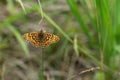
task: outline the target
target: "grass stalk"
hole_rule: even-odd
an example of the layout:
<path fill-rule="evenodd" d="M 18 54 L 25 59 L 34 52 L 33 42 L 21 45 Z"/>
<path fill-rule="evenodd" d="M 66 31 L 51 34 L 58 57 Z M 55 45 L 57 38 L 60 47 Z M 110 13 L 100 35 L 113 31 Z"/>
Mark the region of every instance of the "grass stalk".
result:
<path fill-rule="evenodd" d="M 44 59 L 43 52 L 43 48 L 41 48 L 40 53 L 40 58 L 39 62 L 40 60 L 39 67 L 39 71 L 38 76 L 39 74 L 39 80 L 44 80 Z"/>

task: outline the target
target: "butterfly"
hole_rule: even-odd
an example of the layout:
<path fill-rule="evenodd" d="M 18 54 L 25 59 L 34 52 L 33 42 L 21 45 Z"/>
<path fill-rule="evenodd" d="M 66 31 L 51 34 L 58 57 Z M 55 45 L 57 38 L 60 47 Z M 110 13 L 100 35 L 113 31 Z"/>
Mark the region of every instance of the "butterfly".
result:
<path fill-rule="evenodd" d="M 45 47 L 52 43 L 54 43 L 58 41 L 59 41 L 59 37 L 53 34 L 47 33 L 46 31 L 40 30 L 39 32 L 35 32 L 25 33 L 23 36 L 23 38 L 32 44 L 33 46 L 38 47 L 40 46 L 44 48 Z"/>

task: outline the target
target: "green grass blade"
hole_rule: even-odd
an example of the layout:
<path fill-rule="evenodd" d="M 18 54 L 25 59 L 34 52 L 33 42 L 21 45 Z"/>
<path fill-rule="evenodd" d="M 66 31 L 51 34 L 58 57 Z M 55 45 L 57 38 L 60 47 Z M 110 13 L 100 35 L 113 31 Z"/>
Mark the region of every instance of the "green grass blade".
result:
<path fill-rule="evenodd" d="M 87 17 L 89 20 L 95 32 L 97 32 L 97 29 L 96 24 L 91 14 L 92 14 L 90 10 L 92 9 L 89 9 L 87 5 L 86 5 L 84 0 L 80 0 L 82 7 L 85 12 L 87 16 Z M 91 3 L 91 6 L 95 4 L 93 3 Z M 90 2 L 90 1 L 89 0 L 89 2 Z"/>
<path fill-rule="evenodd" d="M 110 80 L 113 74 L 113 72 L 112 72 L 115 68 L 114 69 L 111 65 L 110 67 L 111 61 L 111 60 L 115 54 L 116 53 L 114 49 L 115 42 L 114 31 L 112 24 L 112 17 L 110 11 L 111 13 L 111 9 L 110 6 L 111 8 L 110 1 L 108 0 L 96 0 L 96 4 L 97 16 L 98 27 L 99 33 L 98 33 L 100 36 L 100 40 L 99 38 L 100 42 L 100 53 L 101 57 L 100 55 L 101 61 L 101 67 L 103 63 L 104 63 L 109 66 L 109 67 L 111 71 L 108 70 L 107 75 L 105 75 L 106 79 L 106 80 Z"/>
<path fill-rule="evenodd" d="M 77 56 L 79 57 L 79 52 L 78 45 L 77 36 L 75 36 L 74 41 L 73 45 L 74 43 L 74 49 Z"/>
<path fill-rule="evenodd" d="M 26 14 L 26 11 L 24 6 L 21 0 L 16 0 L 21 6 L 25 14 Z"/>
<path fill-rule="evenodd" d="M 98 13 L 97 16 L 98 14 L 97 18 L 98 16 L 98 21 L 100 34 L 101 40 L 100 38 L 101 42 L 101 49 L 105 52 L 104 57 L 105 55 L 105 62 L 108 63 L 110 59 L 110 58 L 112 55 L 113 54 L 111 50 L 113 49 L 114 42 L 113 31 L 111 30 L 113 30 L 112 26 L 111 22 L 112 23 L 111 21 L 109 5 L 108 6 L 109 0 L 107 3 L 107 0 L 106 1 L 102 0 L 96 0 L 96 4 Z"/>
<path fill-rule="evenodd" d="M 92 42 L 93 42 L 93 39 L 91 35 L 90 36 L 90 31 L 88 29 L 86 25 L 85 20 L 83 20 L 82 14 L 80 12 L 74 0 L 67 0 L 67 2 L 75 18 L 78 22 L 80 26 L 80 27 L 83 31 L 84 32 L 88 39 L 89 40 Z"/>
<path fill-rule="evenodd" d="M 113 25 L 114 33 L 116 38 L 117 44 L 120 44 L 120 36 L 119 38 L 120 32 L 120 9 L 119 11 L 120 7 L 120 0 L 114 0 L 113 11 L 114 16 L 113 14 L 114 17 L 113 21 Z"/>
<path fill-rule="evenodd" d="M 24 51 L 27 57 L 28 56 L 29 57 L 30 56 L 29 51 L 26 45 L 26 44 L 22 38 L 20 33 L 14 28 L 15 27 L 10 24 L 7 24 L 6 26 L 15 36 L 18 41 L 22 47 L 22 48 Z"/>

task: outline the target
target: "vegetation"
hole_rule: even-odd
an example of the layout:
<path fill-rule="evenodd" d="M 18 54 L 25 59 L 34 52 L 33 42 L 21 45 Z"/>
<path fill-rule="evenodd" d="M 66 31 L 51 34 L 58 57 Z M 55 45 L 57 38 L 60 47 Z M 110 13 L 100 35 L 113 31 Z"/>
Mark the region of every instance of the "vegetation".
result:
<path fill-rule="evenodd" d="M 18 0 L 14 1 L 10 0 L 7 0 L 4 5 L 1 0 L 1 7 L 4 6 L 6 11 L 3 12 L 10 14 L 5 15 L 5 19 L 0 18 L 0 65 L 1 63 L 0 70 L 0 80 L 11 80 L 20 78 L 20 80 L 37 80 L 39 74 L 39 80 L 43 80 L 43 74 L 47 80 L 53 80 L 51 79 L 60 80 L 76 80 L 76 78 L 84 80 L 119 80 L 120 73 L 119 69 L 120 63 L 120 36 L 119 38 L 120 32 L 120 0 L 76 0 L 78 1 L 72 0 L 44 0 L 40 2 L 39 1 L 25 0 L 27 1 Z M 46 29 L 46 31 L 57 35 L 60 37 L 60 41 L 56 44 L 52 44 L 45 48 L 40 48 L 42 47 L 35 48 L 30 45 L 26 45 L 26 43 L 22 37 L 23 34 L 27 32 L 33 32 L 42 29 Z M 30 29 L 25 25 L 32 26 L 29 24 L 35 24 Z M 43 24 L 50 27 L 41 27 Z M 11 70 L 14 70 L 12 76 L 9 73 L 11 73 Z M 35 25 L 40 26 L 38 29 Z M 17 74 L 17 78 L 13 76 Z M 37 23 L 41 20 L 40 24 Z M 35 77 L 31 77 L 31 75 Z M 36 76 L 33 75 L 37 75 L 37 79 Z M 52 9 L 53 6 L 53 11 Z M 92 74 L 92 79 L 91 77 Z"/>

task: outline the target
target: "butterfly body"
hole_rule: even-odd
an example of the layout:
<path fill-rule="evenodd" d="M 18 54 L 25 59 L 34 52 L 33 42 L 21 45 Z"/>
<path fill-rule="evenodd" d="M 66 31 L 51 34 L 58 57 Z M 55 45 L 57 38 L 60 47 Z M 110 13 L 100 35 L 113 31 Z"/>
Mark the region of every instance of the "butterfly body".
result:
<path fill-rule="evenodd" d="M 57 42 L 59 39 L 59 37 L 53 34 L 47 33 L 44 31 L 42 30 L 38 32 L 33 32 L 27 33 L 23 35 L 23 38 L 29 42 L 34 46 L 39 47 L 39 46 L 44 47 L 48 46 L 49 44 Z"/>

